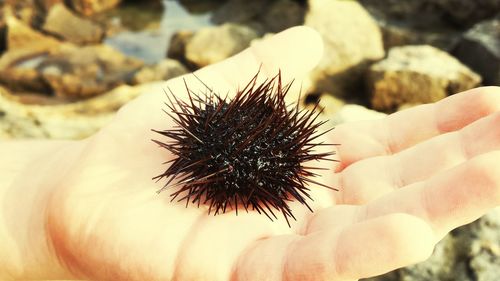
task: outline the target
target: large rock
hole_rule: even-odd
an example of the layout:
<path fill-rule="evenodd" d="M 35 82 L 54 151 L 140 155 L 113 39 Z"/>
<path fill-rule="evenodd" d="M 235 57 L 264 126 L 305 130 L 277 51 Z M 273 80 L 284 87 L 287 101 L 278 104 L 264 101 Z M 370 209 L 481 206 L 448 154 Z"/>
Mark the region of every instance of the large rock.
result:
<path fill-rule="evenodd" d="M 115 87 L 126 83 L 130 81 L 134 73 L 142 67 L 143 63 L 139 60 L 124 56 L 123 54 L 108 46 L 101 45 L 68 49 L 47 57 L 36 68 L 37 70 L 52 89 L 56 96 L 71 98 L 80 98 L 94 96 L 105 92 Z"/>
<path fill-rule="evenodd" d="M 90 20 L 81 18 L 75 15 L 62 4 L 60 3 L 53 6 L 50 10 L 46 18 L 45 24 L 43 26 L 43 30 L 56 35 L 66 40 L 77 44 L 96 43 L 102 39 L 104 33 L 101 27 Z"/>
<path fill-rule="evenodd" d="M 221 61 L 245 49 L 249 45 L 252 40 L 258 37 L 257 33 L 249 27 L 235 24 L 224 24 L 224 25 L 213 27 L 208 27 L 198 30 L 188 42 L 186 46 L 186 56 L 187 60 L 200 67 Z"/>
<path fill-rule="evenodd" d="M 381 32 L 377 24 L 364 8 L 357 1 L 323 0 L 310 0 L 310 7 L 304 23 L 320 32 L 324 42 L 324 54 L 319 64 L 311 74 L 316 85 L 314 90 L 318 92 L 328 92 L 341 97 L 347 96 L 351 93 L 356 92 L 361 84 L 363 74 L 371 62 L 383 58 L 384 51 Z"/>
<path fill-rule="evenodd" d="M 454 53 L 460 60 L 482 75 L 485 85 L 495 85 L 500 86 L 500 16 L 495 19 L 479 23 L 466 32 Z"/>
<path fill-rule="evenodd" d="M 478 85 L 481 80 L 480 76 L 475 73 L 445 52 L 433 47 L 424 45 L 422 46 L 414 46 L 396 47 L 391 49 L 387 58 L 371 66 L 367 75 L 367 83 L 371 96 L 372 107 L 378 110 L 385 111 L 392 111 L 402 104 L 409 103 L 428 103 L 437 101 L 451 94 L 472 88 Z"/>
<path fill-rule="evenodd" d="M 65 2 L 68 2 L 73 9 L 83 15 L 88 16 L 99 13 L 112 8 L 118 5 L 122 0 L 69 0 Z"/>
<path fill-rule="evenodd" d="M 141 84 L 156 81 L 165 81 L 187 73 L 187 70 L 179 61 L 171 59 L 166 59 L 154 65 L 145 67 L 138 71 L 134 76 L 132 80 L 133 84 Z"/>

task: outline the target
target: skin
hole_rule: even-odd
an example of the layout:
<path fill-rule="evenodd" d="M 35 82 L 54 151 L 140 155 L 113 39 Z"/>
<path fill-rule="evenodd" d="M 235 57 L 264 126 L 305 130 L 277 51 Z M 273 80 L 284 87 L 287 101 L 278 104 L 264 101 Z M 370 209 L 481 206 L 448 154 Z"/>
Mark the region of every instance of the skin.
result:
<path fill-rule="evenodd" d="M 341 163 L 326 162 L 317 164 L 330 170 L 323 171 L 320 181 L 339 188 L 339 193 L 317 186 L 311 186 L 313 213 L 294 203 L 292 207 L 297 218 L 289 229 L 283 217 L 274 222 L 253 212 L 230 212 L 215 217 L 206 215 L 206 206 L 185 208 L 185 203 L 170 202 L 168 192 L 155 194 L 162 184 L 150 180 L 167 168 L 161 163 L 172 158 L 170 153 L 157 147 L 149 139 L 160 138 L 149 129 L 165 129 L 175 125 L 160 111 L 165 98 L 161 90 L 146 93 L 122 108 L 111 123 L 92 137 L 79 141 L 0 141 L 0 279 L 180 280 L 353 280 L 376 275 L 425 260 L 442 237 L 453 229 L 476 219 L 500 203 L 500 88 L 489 87 L 476 89 L 455 95 L 434 104 L 424 105 L 393 114 L 382 120 L 342 124 L 325 136 L 326 141 L 342 144 L 336 148 Z M 322 54 L 322 43 L 319 35 L 307 27 L 295 27 L 262 42 L 225 61 L 199 70 L 196 75 L 222 93 L 230 92 L 252 77 L 260 66 L 262 79 L 275 75 L 282 68 L 285 81 L 302 77 L 315 66 Z M 186 93 L 182 79 L 173 79 L 164 84 L 176 93 Z M 185 77 L 192 90 L 204 88 L 191 74 Z"/>

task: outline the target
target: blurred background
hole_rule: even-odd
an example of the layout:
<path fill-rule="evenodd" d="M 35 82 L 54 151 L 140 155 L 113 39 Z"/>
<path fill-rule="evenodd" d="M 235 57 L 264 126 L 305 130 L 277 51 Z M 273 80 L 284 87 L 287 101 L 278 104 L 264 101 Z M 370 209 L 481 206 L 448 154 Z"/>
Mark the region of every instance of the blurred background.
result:
<path fill-rule="evenodd" d="M 500 85 L 500 0 L 188 0 L 0 0 L 0 139 L 39 138 L 62 139 L 80 139 L 89 136 L 105 125 L 121 106 L 141 93 L 149 91 L 164 81 L 230 57 L 264 37 L 296 25 L 305 25 L 315 28 L 324 39 L 325 52 L 320 64 L 303 82 L 306 87 L 303 105 L 320 103 L 326 117 L 336 124 L 347 121 L 380 118 L 389 113 L 424 103 L 435 102 L 457 92 L 483 85 Z M 455 230 L 442 241 L 429 261 L 368 280 L 461 280 L 500 281 L 500 212 L 495 211 L 467 226 Z"/>

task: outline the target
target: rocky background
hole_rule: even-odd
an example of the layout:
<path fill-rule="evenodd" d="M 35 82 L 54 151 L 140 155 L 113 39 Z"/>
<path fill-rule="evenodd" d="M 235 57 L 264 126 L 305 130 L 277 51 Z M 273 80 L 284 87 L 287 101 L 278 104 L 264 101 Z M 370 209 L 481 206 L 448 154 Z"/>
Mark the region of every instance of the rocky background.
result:
<path fill-rule="evenodd" d="M 423 103 L 434 102 L 454 93 L 482 85 L 500 85 L 500 0 L 255 0 L 182 0 L 174 1 L 148 0 L 144 1 L 104 0 L 0 0 L 0 139 L 37 138 L 79 139 L 91 135 L 108 122 L 118 108 L 141 93 L 160 88 L 163 81 L 222 60 L 244 49 L 260 38 L 292 26 L 305 24 L 319 31 L 324 40 L 325 52 L 320 64 L 306 81 L 308 88 L 304 104 L 319 102 L 325 113 L 335 124 L 354 120 L 380 118 L 386 114 Z M 500 281 L 500 209 L 468 225 L 455 230 L 437 246 L 432 257 L 426 262 L 366 280 L 374 281 L 391 280 L 461 280 Z"/>

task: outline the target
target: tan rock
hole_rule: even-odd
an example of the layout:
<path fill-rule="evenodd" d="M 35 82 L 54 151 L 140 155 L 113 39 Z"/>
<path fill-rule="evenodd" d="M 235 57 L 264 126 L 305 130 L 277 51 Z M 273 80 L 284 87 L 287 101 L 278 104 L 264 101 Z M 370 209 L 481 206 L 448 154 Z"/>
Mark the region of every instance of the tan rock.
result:
<path fill-rule="evenodd" d="M 221 61 L 243 50 L 250 45 L 250 42 L 258 36 L 256 32 L 250 28 L 242 25 L 232 24 L 222 24 L 224 25 L 213 27 L 208 27 L 198 30 L 188 42 L 186 48 L 186 56 L 187 60 L 200 67 Z"/>
<path fill-rule="evenodd" d="M 90 20 L 78 17 L 63 4 L 60 3 L 53 6 L 50 10 L 43 26 L 43 30 L 61 37 L 66 40 L 77 44 L 96 43 L 102 39 L 104 33 L 101 27 Z"/>
<path fill-rule="evenodd" d="M 115 87 L 126 83 L 132 78 L 133 74 L 143 66 L 142 62 L 133 58 L 127 57 L 118 51 L 108 46 L 100 45 L 79 48 L 67 49 L 48 57 L 36 68 L 38 70 L 57 96 L 69 98 L 78 98 L 94 96 L 101 94 Z"/>
<path fill-rule="evenodd" d="M 10 50 L 29 48 L 37 50 L 47 50 L 57 48 L 60 46 L 61 42 L 54 38 L 45 35 L 33 29 L 19 20 L 12 16 L 6 16 L 7 36 L 7 49 Z"/>
<path fill-rule="evenodd" d="M 387 58 L 371 66 L 367 76 L 367 84 L 371 94 L 371 99 L 372 107 L 378 110 L 385 111 L 393 111 L 403 104 L 408 103 L 428 103 L 435 102 L 449 95 L 472 88 L 478 85 L 481 80 L 480 76 L 475 73 L 448 54 L 436 48 L 425 45 L 415 46 L 395 47 L 390 50 Z"/>

